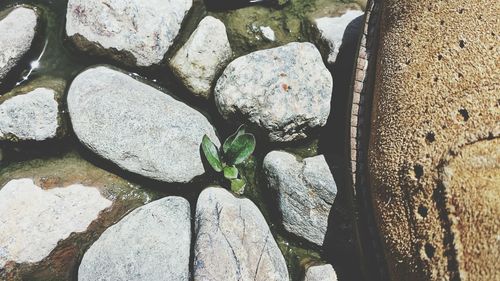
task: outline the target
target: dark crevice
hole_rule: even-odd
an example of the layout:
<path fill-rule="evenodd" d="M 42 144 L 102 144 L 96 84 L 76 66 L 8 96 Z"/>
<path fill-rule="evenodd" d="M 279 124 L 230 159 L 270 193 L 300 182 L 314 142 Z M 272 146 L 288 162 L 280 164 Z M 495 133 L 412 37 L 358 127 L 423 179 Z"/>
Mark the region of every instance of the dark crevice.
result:
<path fill-rule="evenodd" d="M 455 236 L 452 230 L 452 221 L 449 216 L 447 205 L 447 201 L 446 188 L 442 182 L 438 182 L 436 187 L 433 193 L 432 197 L 435 203 L 439 213 L 439 217 L 443 231 L 444 237 L 443 241 L 444 255 L 447 259 L 447 268 L 449 275 L 449 281 L 460 281 L 461 279 L 459 270 L 458 255 L 456 247 L 454 242 Z"/>
<path fill-rule="evenodd" d="M 470 117 L 469 118 L 469 114 L 468 111 L 464 108 L 460 109 L 458 111 L 463 118 L 464 121 L 468 121 Z"/>

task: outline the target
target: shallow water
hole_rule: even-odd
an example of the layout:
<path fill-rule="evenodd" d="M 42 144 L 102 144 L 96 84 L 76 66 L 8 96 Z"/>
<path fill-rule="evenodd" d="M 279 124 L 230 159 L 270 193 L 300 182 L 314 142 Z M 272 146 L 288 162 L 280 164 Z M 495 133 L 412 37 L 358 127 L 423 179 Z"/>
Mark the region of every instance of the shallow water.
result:
<path fill-rule="evenodd" d="M 5 0 L 0 3 L 0 11 L 19 4 L 26 4 L 37 7 L 42 15 L 39 34 L 35 45 L 27 60 L 20 65 L 16 74 L 10 77 L 5 85 L 0 90 L 0 95 L 8 91 L 13 87 L 43 76 L 51 76 L 64 79 L 70 84 L 76 75 L 86 68 L 99 64 L 109 64 L 136 73 L 136 77 L 164 91 L 198 109 L 212 121 L 222 140 L 235 129 L 236 124 L 229 124 L 220 117 L 212 100 L 206 101 L 193 97 L 173 76 L 171 72 L 165 64 L 148 68 L 137 68 L 126 66 L 103 57 L 94 57 L 76 50 L 64 35 L 66 6 L 67 0 L 27 0 L 23 1 Z M 300 280 L 304 264 L 332 262 L 340 276 L 345 276 L 343 280 L 355 280 L 358 273 L 355 265 L 347 267 L 336 260 L 350 261 L 354 259 L 354 248 L 349 253 L 349 247 L 353 242 L 350 236 L 332 238 L 332 245 L 321 249 L 285 232 L 280 225 L 275 203 L 260 174 L 262 160 L 267 153 L 274 149 L 284 149 L 305 157 L 328 152 L 327 157 L 331 165 L 341 194 L 340 174 L 335 172 L 344 164 L 332 162 L 338 159 L 330 149 L 322 149 L 321 141 L 332 131 L 321 130 L 309 140 L 292 144 L 270 144 L 260 138 L 254 156 L 241 167 L 248 184 L 244 195 L 257 204 L 266 218 L 277 241 L 287 261 L 292 280 Z M 231 44 L 237 56 L 257 50 L 276 46 L 295 41 L 310 41 L 306 19 L 308 14 L 320 12 L 323 6 L 337 3 L 339 7 L 345 8 L 344 3 L 353 1 L 308 0 L 292 1 L 282 9 L 260 6 L 253 6 L 229 11 L 215 10 L 208 10 L 201 0 L 195 0 L 194 6 L 182 27 L 181 34 L 176 43 L 167 55 L 167 59 L 185 42 L 201 18 L 208 14 L 218 18 L 225 22 Z M 36 158 L 62 157 L 65 153 L 76 153 L 88 161 L 98 166 L 154 191 L 158 197 L 170 195 L 179 195 L 187 198 L 191 203 L 193 210 L 199 193 L 204 186 L 219 182 L 214 176 L 209 174 L 190 184 L 185 185 L 167 184 L 150 180 L 121 170 L 111 163 L 96 156 L 85 148 L 77 141 L 75 136 L 70 133 L 69 137 L 61 140 L 50 141 L 44 144 L 27 143 L 13 144 L 5 144 L 4 159 L 0 164 L 0 175 L 5 172 L 9 163 L 17 163 Z M 254 30 L 260 26 L 271 26 L 275 32 L 276 42 L 266 41 Z M 349 228 L 345 221 L 331 228 Z M 349 231 L 333 229 L 330 233 L 344 233 Z M 341 210 L 346 207 L 336 203 L 336 208 Z"/>

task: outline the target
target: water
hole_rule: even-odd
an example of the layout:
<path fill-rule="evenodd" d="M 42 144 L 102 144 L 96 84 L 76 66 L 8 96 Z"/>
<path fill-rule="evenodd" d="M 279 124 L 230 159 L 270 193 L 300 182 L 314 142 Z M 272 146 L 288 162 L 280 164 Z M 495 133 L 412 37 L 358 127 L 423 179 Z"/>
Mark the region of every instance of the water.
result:
<path fill-rule="evenodd" d="M 23 3 L 36 7 L 41 14 L 40 28 L 33 49 L 28 56 L 28 60 L 22 62 L 15 74 L 8 77 L 8 81 L 0 90 L 0 95 L 19 85 L 43 76 L 48 76 L 63 79 L 69 84 L 79 72 L 91 66 L 99 64 L 108 64 L 136 74 L 134 77 L 167 92 L 176 98 L 196 108 L 208 117 L 216 127 L 222 140 L 236 128 L 236 124 L 229 124 L 220 117 L 212 100 L 207 101 L 193 97 L 173 75 L 165 64 L 148 68 L 138 68 L 127 66 L 103 57 L 92 56 L 77 50 L 65 36 L 65 26 L 66 0 L 27 0 L 21 1 L 5 0 L 0 3 L 0 11 Z M 201 18 L 208 14 L 225 21 L 230 42 L 236 55 L 240 56 L 255 50 L 277 46 L 294 41 L 311 41 L 308 29 L 307 15 L 321 13 L 323 7 L 341 7 L 342 1 L 318 0 L 294 0 L 282 9 L 260 6 L 254 6 L 233 10 L 208 10 L 200 0 L 195 0 L 194 6 L 182 28 L 180 37 L 166 56 L 170 57 L 188 38 Z M 309 140 L 293 144 L 271 144 L 262 139 L 258 139 L 258 145 L 253 157 L 241 167 L 243 176 L 247 179 L 246 196 L 256 203 L 266 218 L 277 241 L 287 261 L 292 280 L 300 280 L 306 264 L 333 262 L 337 272 L 348 280 L 353 276 L 351 268 L 345 268 L 330 257 L 337 255 L 335 246 L 322 249 L 289 234 L 283 230 L 273 197 L 269 193 L 261 177 L 261 164 L 265 154 L 274 149 L 283 149 L 297 154 L 303 157 L 311 156 L 328 151 L 321 148 L 320 139 L 324 138 L 324 130 L 319 132 Z M 61 157 L 67 153 L 73 153 L 102 168 L 112 172 L 132 182 L 152 189 L 158 196 L 177 195 L 187 198 L 193 208 L 201 188 L 212 183 L 218 183 L 218 178 L 209 174 L 188 185 L 170 185 L 154 181 L 123 171 L 111 163 L 96 156 L 81 145 L 71 132 L 68 138 L 39 144 L 33 143 L 5 144 L 4 159 L 0 166 L 0 174 L 9 163 L 16 163 L 39 158 Z M 272 27 L 277 41 L 269 41 L 262 37 L 259 29 L 262 26 Z M 343 250 L 339 259 L 351 260 L 350 253 Z M 348 234 L 346 238 L 332 238 L 338 240 L 335 245 L 351 239 Z M 342 164 L 334 163 L 332 169 L 342 168 Z M 341 224 L 332 227 L 345 227 Z"/>

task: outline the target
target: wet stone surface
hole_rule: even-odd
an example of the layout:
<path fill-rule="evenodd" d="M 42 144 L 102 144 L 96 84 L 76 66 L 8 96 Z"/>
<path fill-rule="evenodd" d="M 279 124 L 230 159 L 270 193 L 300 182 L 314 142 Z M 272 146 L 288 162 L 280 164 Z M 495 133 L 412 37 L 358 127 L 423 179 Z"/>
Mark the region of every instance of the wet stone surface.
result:
<path fill-rule="evenodd" d="M 302 224 L 300 233 L 286 228 L 275 189 L 269 188 L 263 164 L 269 151 L 285 150 L 304 158 L 313 158 L 325 151 L 318 141 L 328 131 L 324 128 L 332 106 L 332 76 L 326 67 L 326 54 L 309 26 L 311 18 L 338 17 L 349 8 L 358 9 L 364 1 L 353 3 L 326 0 L 274 1 L 270 4 L 206 7 L 210 1 L 193 0 L 154 1 L 6 0 L 0 3 L 0 27 L 8 21 L 7 12 L 19 5 L 35 7 L 37 16 L 9 24 L 17 33 L 0 33 L 0 38 L 13 35 L 13 40 L 0 40 L 0 45 L 21 42 L 11 53 L 0 47 L 0 57 L 15 57 L 0 72 L 10 74 L 0 78 L 0 136 L 0 193 L 8 209 L 1 213 L 17 212 L 0 220 L 9 231 L 0 233 L 0 251 L 0 280 L 97 280 L 104 276 L 139 276 L 155 280 L 158 273 L 171 279 L 218 280 L 239 276 L 245 279 L 302 281 L 308 265 L 329 263 L 348 281 L 352 269 L 339 267 L 335 250 L 307 235 L 313 231 Z M 244 194 L 238 197 L 223 189 L 202 189 L 212 184 L 227 185 L 220 175 L 212 172 L 200 153 L 201 137 L 206 134 L 219 145 L 241 123 L 251 124 L 248 130 L 257 136 L 257 148 L 252 157 L 237 167 L 247 183 Z M 166 196 L 178 198 L 184 203 L 136 209 L 153 200 L 170 200 Z M 176 245 L 153 246 L 145 252 L 133 251 L 135 245 L 142 250 L 151 239 L 179 241 Z M 47 90 L 53 90 L 53 99 L 16 101 L 15 97 L 49 97 Z M 2 108 L 8 100 L 17 102 L 7 110 L 7 118 L 2 118 Z M 328 228 L 341 229 L 342 225 L 324 225 L 322 214 L 320 236 Z M 247 60 L 263 49 L 262 60 Z M 218 94 L 233 98 L 233 102 L 218 100 Z M 72 222 L 67 219 L 76 209 L 81 211 Z M 298 161 L 285 164 L 285 170 L 303 162 Z M 343 252 L 341 258 L 349 261 L 351 253 Z M 34 212 L 53 215 L 35 218 Z M 191 240 L 191 219 L 195 227 Z M 167 226 L 167 220 L 180 223 Z M 130 271 L 121 272 L 125 264 Z"/>

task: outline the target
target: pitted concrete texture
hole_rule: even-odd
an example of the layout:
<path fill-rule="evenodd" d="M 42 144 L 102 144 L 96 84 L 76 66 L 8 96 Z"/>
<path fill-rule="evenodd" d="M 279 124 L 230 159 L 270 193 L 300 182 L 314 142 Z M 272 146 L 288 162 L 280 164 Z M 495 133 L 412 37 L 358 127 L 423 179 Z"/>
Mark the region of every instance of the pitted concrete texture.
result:
<path fill-rule="evenodd" d="M 369 159 L 369 166 L 374 210 L 392 280 L 500 280 L 499 250 L 500 185 L 498 159 L 500 127 L 500 57 L 499 30 L 500 2 L 484 0 L 464 1 L 402 0 L 385 0 L 382 4 L 381 29 L 373 107 Z"/>

